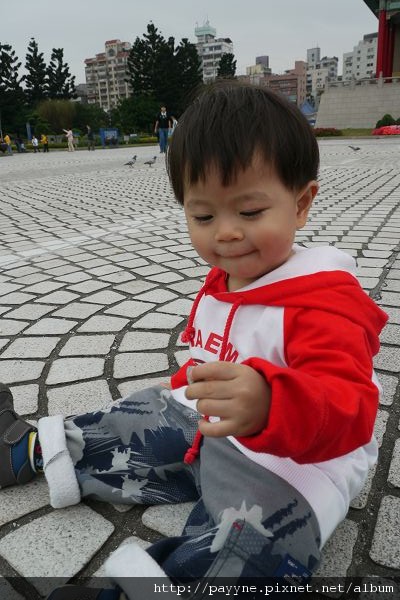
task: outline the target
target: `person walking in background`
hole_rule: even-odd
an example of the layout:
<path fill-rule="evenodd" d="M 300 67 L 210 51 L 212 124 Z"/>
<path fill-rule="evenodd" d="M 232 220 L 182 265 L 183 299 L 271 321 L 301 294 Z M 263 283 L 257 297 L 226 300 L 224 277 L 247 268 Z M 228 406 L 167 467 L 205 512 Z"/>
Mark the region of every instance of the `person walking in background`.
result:
<path fill-rule="evenodd" d="M 7 152 L 10 156 L 11 155 L 13 154 L 12 150 L 11 139 L 9 135 L 7 133 L 4 137 L 4 142 L 7 146 Z"/>
<path fill-rule="evenodd" d="M 68 144 L 68 151 L 75 151 L 74 143 L 74 139 L 72 130 L 70 129 L 67 130 L 63 129 L 64 133 L 65 132 Z"/>
<path fill-rule="evenodd" d="M 49 152 L 48 139 L 47 135 L 43 134 L 41 134 L 40 144 L 41 143 L 43 147 L 43 152 Z"/>
<path fill-rule="evenodd" d="M 92 129 L 88 124 L 87 127 L 87 132 L 88 148 L 89 152 L 91 150 L 93 150 L 94 152 L 95 148 L 94 133 Z"/>
<path fill-rule="evenodd" d="M 31 140 L 34 152 L 34 153 L 39 152 L 40 152 L 38 139 L 37 139 L 35 135 L 34 135 Z"/>
<path fill-rule="evenodd" d="M 165 153 L 168 145 L 168 132 L 172 127 L 172 121 L 171 117 L 167 112 L 166 106 L 161 106 L 160 112 L 157 116 L 154 128 L 154 133 L 158 136 L 160 149 L 160 153 Z"/>

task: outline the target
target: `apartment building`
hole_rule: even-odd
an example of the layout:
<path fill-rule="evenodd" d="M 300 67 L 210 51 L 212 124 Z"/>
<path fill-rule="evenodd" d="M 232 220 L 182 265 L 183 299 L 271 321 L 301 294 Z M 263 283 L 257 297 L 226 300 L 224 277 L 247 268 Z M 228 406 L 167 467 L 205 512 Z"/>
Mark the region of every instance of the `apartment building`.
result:
<path fill-rule="evenodd" d="M 125 80 L 127 76 L 127 62 L 131 45 L 129 42 L 122 42 L 118 39 L 105 41 L 105 51 L 94 56 L 96 57 L 85 59 L 85 73 L 86 79 L 88 104 L 98 103 L 104 110 L 108 111 L 116 106 L 120 98 L 126 98 L 132 93 L 129 85 Z"/>
<path fill-rule="evenodd" d="M 202 63 L 203 79 L 205 83 L 213 81 L 217 76 L 220 59 L 224 54 L 231 53 L 233 54 L 233 44 L 231 38 L 216 38 L 216 29 L 210 25 L 208 20 L 201 26 L 196 26 L 195 31 L 195 36 L 197 37 L 196 48 Z"/>
<path fill-rule="evenodd" d="M 307 63 L 304 61 L 295 61 L 295 68 L 285 71 L 285 73 L 281 75 L 271 75 L 268 79 L 267 85 L 273 90 L 282 94 L 298 106 L 302 105 L 306 98 L 306 85 Z"/>
<path fill-rule="evenodd" d="M 352 52 L 343 53 L 343 72 L 342 77 L 344 81 L 375 77 L 376 69 L 377 51 L 378 33 L 371 33 L 363 36 L 363 39 L 354 47 Z"/>
<path fill-rule="evenodd" d="M 307 50 L 307 63 L 306 86 L 306 94 L 308 101 L 317 107 L 318 106 L 320 97 L 325 88 L 327 82 L 337 80 L 338 76 L 338 57 L 320 57 L 320 48 L 317 47 Z"/>

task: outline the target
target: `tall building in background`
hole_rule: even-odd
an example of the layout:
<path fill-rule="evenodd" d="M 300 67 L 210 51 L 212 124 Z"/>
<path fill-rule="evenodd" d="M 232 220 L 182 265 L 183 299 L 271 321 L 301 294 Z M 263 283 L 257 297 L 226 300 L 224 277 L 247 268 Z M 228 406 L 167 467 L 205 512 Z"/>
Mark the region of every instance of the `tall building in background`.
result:
<path fill-rule="evenodd" d="M 229 53 L 233 53 L 233 44 L 231 38 L 216 38 L 216 29 L 210 25 L 208 19 L 203 26 L 196 26 L 195 30 L 195 34 L 197 38 L 196 48 L 202 62 L 203 80 L 206 83 L 214 80 L 217 76 L 218 69 L 220 60 L 223 55 Z"/>
<path fill-rule="evenodd" d="M 131 45 L 129 42 L 122 42 L 118 39 L 105 41 L 105 51 L 96 55 L 94 58 L 89 58 L 85 59 L 85 73 L 86 79 L 88 104 L 98 103 L 104 110 L 108 111 L 116 106 L 120 98 L 127 98 L 131 92 L 129 85 L 125 80 L 127 76 L 127 62 Z"/>
<path fill-rule="evenodd" d="M 362 40 L 354 47 L 352 52 L 343 53 L 343 72 L 342 77 L 344 81 L 347 80 L 369 78 L 374 78 L 376 73 L 377 48 L 378 34 L 377 32 L 364 35 Z"/>
<path fill-rule="evenodd" d="M 307 60 L 308 68 L 311 69 L 316 67 L 316 64 L 320 62 L 320 47 L 314 47 L 316 48 L 307 49 Z"/>
<path fill-rule="evenodd" d="M 306 93 L 307 99 L 314 107 L 318 107 L 321 94 L 325 89 L 325 87 L 328 82 L 337 80 L 338 76 L 338 57 L 320 57 L 320 48 L 317 47 L 307 50 L 307 60 Z"/>

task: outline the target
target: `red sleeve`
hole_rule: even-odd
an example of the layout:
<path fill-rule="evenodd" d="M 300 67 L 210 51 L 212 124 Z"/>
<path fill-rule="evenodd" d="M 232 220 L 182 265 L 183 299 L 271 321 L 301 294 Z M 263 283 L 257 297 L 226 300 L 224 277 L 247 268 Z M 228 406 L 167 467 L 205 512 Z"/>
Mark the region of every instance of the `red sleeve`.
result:
<path fill-rule="evenodd" d="M 170 380 L 172 389 L 176 389 L 183 386 L 188 385 L 188 382 L 186 373 L 188 366 L 194 366 L 197 364 L 196 361 L 191 358 L 183 365 L 182 365 L 177 372 L 172 375 Z"/>
<path fill-rule="evenodd" d="M 328 460 L 345 454 L 369 442 L 372 435 L 379 399 L 379 391 L 371 379 L 373 370 L 372 355 L 364 329 L 351 321 L 342 317 L 315 310 L 285 309 L 285 357 L 288 367 L 278 367 L 266 360 L 254 357 L 244 361 L 263 375 L 271 386 L 271 403 L 268 423 L 264 430 L 253 436 L 237 438 L 242 444 L 252 450 L 291 458 L 300 463 L 312 463 Z"/>

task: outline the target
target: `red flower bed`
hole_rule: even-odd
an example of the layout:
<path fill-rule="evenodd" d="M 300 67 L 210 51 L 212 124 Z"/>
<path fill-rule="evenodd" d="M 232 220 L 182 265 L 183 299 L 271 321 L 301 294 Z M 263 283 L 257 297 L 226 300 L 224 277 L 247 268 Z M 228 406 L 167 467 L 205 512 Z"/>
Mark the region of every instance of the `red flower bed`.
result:
<path fill-rule="evenodd" d="M 400 135 L 400 125 L 391 125 L 389 126 L 385 126 L 377 128 L 372 131 L 372 135 Z"/>

